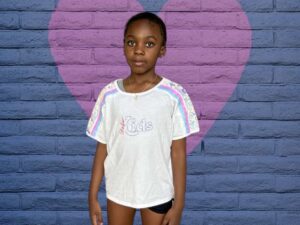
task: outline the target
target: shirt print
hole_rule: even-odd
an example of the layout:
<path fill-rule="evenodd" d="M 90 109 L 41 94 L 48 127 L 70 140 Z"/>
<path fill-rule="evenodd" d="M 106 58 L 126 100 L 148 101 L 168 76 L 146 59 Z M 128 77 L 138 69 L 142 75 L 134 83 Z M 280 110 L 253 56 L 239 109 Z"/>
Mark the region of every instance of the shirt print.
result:
<path fill-rule="evenodd" d="M 122 117 L 120 124 L 120 133 L 124 135 L 125 134 L 131 136 L 135 136 L 140 134 L 144 132 L 147 132 L 153 129 L 153 125 L 151 121 L 148 121 L 144 118 L 140 120 L 132 116 L 124 116 L 126 117 Z"/>

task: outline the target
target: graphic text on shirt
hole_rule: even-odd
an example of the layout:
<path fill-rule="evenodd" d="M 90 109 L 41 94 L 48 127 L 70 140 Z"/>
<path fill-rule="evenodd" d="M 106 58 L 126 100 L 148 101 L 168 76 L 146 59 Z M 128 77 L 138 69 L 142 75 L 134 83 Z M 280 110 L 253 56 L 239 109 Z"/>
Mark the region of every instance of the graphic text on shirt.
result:
<path fill-rule="evenodd" d="M 120 124 L 120 133 L 122 134 L 126 134 L 131 136 L 135 136 L 140 134 L 140 133 L 149 131 L 153 129 L 153 126 L 151 121 L 146 121 L 146 119 L 144 118 L 139 121 L 135 118 L 132 116 L 124 116 L 126 117 L 122 117 Z"/>

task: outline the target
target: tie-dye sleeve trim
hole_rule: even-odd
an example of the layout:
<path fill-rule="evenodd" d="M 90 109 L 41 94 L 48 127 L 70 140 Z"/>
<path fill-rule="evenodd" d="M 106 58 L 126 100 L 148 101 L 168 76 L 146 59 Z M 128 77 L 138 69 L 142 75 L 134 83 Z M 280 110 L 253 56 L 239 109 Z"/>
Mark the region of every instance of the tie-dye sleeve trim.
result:
<path fill-rule="evenodd" d="M 89 119 L 86 131 L 86 135 L 87 135 L 92 138 L 101 142 L 102 143 L 106 143 L 105 124 L 109 121 L 104 121 L 107 119 L 105 113 L 105 108 L 108 95 L 109 96 L 117 92 L 117 88 L 108 88 L 111 86 L 105 86 L 107 87 L 103 88 L 98 96 L 97 100 L 94 106 L 90 119 Z"/>
<path fill-rule="evenodd" d="M 174 82 L 170 82 L 169 84 L 165 85 L 160 85 L 159 87 L 160 89 L 165 91 L 176 100 L 176 105 L 173 118 L 174 126 L 174 127 L 179 128 L 180 132 L 181 133 L 177 133 L 173 138 L 173 140 L 179 139 L 187 136 L 193 133 L 199 132 L 200 130 L 198 119 L 193 105 L 191 100 L 188 94 L 184 88 L 180 85 Z M 178 128 L 177 131 L 178 132 Z"/>

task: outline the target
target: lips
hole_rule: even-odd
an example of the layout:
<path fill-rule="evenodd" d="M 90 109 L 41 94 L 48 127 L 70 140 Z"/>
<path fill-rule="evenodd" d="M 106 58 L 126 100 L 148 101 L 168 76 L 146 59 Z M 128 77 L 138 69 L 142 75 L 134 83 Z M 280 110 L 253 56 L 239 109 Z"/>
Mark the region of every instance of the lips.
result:
<path fill-rule="evenodd" d="M 138 66 L 142 66 L 147 62 L 140 60 L 133 60 L 133 65 Z"/>

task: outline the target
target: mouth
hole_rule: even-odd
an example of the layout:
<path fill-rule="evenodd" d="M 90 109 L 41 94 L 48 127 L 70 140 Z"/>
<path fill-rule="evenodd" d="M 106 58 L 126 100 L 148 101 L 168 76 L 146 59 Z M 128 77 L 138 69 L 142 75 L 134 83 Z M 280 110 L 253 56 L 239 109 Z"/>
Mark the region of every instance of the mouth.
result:
<path fill-rule="evenodd" d="M 145 61 L 135 60 L 133 60 L 133 65 L 138 66 L 143 66 L 145 63 Z"/>

